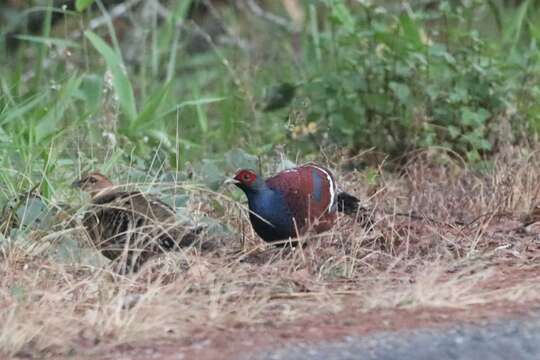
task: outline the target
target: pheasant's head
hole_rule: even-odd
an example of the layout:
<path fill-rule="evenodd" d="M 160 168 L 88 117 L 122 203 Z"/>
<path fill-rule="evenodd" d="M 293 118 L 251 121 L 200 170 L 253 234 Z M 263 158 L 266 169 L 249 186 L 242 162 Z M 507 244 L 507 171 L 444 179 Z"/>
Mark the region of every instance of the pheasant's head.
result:
<path fill-rule="evenodd" d="M 98 172 L 91 172 L 84 176 L 80 179 L 75 181 L 72 185 L 88 193 L 93 197 L 97 195 L 105 192 L 109 189 L 113 188 L 113 184 L 107 177 L 102 174 Z"/>
<path fill-rule="evenodd" d="M 262 189 L 264 186 L 264 181 L 254 170 L 245 169 L 238 170 L 234 177 L 227 182 L 233 183 L 242 190 L 246 192 L 255 192 Z"/>

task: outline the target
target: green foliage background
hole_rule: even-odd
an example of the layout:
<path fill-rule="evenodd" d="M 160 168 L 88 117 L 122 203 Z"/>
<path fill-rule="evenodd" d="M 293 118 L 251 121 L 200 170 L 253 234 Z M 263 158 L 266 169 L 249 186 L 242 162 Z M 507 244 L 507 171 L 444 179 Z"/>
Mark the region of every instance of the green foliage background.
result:
<path fill-rule="evenodd" d="M 163 1 L 160 9 L 140 2 L 127 12 L 128 30 L 122 30 L 101 2 L 76 0 L 74 9 L 56 7 L 53 0 L 43 0 L 17 12 L 3 11 L 0 80 L 0 175 L 4 198 L 42 179 L 41 192 L 47 196 L 79 172 L 98 167 L 104 172 L 120 164 L 153 172 L 194 170 L 204 177 L 233 169 L 231 155 L 243 148 L 247 161 L 284 152 L 291 158 L 310 158 L 339 149 L 353 155 L 369 148 L 396 158 L 414 150 L 432 146 L 447 148 L 474 163 L 489 157 L 505 145 L 534 144 L 539 126 L 539 59 L 537 45 L 540 35 L 539 8 L 535 1 L 502 2 L 495 1 L 385 2 L 318 0 L 300 2 L 305 18 L 301 25 L 283 26 L 229 4 L 215 9 L 200 21 L 210 19 L 224 28 L 220 36 L 211 37 L 205 28 L 189 16 L 195 1 Z M 21 25 L 37 12 L 44 19 L 38 33 L 25 33 Z M 263 10 L 288 21 L 288 14 L 279 2 L 268 2 Z M 7 45 L 13 33 L 20 44 L 14 49 Z M 54 15 L 62 13 L 64 20 L 51 26 Z M 216 187 L 217 176 L 210 176 L 209 185 Z M 94 19 L 102 19 L 101 26 L 90 27 Z"/>

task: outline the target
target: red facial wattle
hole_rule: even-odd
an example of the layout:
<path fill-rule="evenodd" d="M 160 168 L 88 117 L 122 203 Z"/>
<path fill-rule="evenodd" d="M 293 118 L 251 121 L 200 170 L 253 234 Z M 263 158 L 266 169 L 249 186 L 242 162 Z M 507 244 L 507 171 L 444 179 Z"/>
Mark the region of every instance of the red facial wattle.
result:
<path fill-rule="evenodd" d="M 257 175 L 251 171 L 247 170 L 240 170 L 234 178 L 236 180 L 240 183 L 244 184 L 246 186 L 250 187 L 255 181 L 257 177 Z"/>

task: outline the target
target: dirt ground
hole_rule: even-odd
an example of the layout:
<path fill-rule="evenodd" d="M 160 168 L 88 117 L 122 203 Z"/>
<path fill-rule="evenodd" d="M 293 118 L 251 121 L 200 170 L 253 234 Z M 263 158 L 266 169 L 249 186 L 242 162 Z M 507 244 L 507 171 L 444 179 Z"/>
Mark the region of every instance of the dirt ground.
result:
<path fill-rule="evenodd" d="M 105 264 L 91 264 L 88 257 L 100 255 L 91 248 L 73 262 L 58 261 L 46 243 L 69 235 L 72 241 L 76 231 L 30 232 L 28 248 L 11 247 L 0 264 L 0 353 L 24 359 L 233 359 L 298 343 L 317 344 L 353 336 L 369 336 L 384 332 L 453 327 L 458 324 L 478 324 L 505 319 L 525 319 L 540 307 L 540 218 L 533 208 L 538 203 L 540 158 L 497 162 L 492 172 L 480 172 L 457 165 L 431 165 L 426 161 L 414 163 L 402 174 L 380 172 L 376 182 L 369 182 L 365 173 L 340 173 L 340 184 L 349 191 L 366 199 L 373 226 L 367 229 L 359 217 L 342 216 L 333 230 L 322 234 L 308 234 L 303 240 L 307 244 L 293 249 L 278 249 L 264 245 L 249 227 L 247 212 L 228 196 L 217 197 L 213 194 L 197 194 L 193 207 L 233 229 L 228 236 L 216 236 L 220 241 L 206 253 L 197 247 L 168 254 L 132 276 L 115 276 Z M 219 200 L 223 203 L 215 207 L 207 205 Z"/>
<path fill-rule="evenodd" d="M 343 299 L 346 303 L 345 310 L 333 315 L 308 316 L 297 321 L 275 324 L 271 321 L 245 328 L 211 329 L 203 327 L 194 328 L 189 338 L 154 341 L 144 344 L 125 344 L 88 355 L 88 359 L 159 359 L 169 360 L 184 359 L 234 359 L 267 350 L 279 348 L 299 342 L 310 344 L 338 340 L 346 336 L 364 336 L 373 335 L 383 331 L 392 331 L 422 329 L 445 328 L 458 324 L 480 325 L 506 319 L 525 319 L 533 312 L 540 310 L 540 301 L 518 303 L 505 301 L 460 308 L 443 307 L 439 308 L 393 309 L 376 309 L 365 312 L 356 305 L 354 296 L 345 295 Z M 518 269 L 504 265 L 498 265 L 495 270 L 499 275 L 480 285 L 487 289 L 498 290 L 528 280 L 536 281 L 540 274 L 540 266 Z"/>

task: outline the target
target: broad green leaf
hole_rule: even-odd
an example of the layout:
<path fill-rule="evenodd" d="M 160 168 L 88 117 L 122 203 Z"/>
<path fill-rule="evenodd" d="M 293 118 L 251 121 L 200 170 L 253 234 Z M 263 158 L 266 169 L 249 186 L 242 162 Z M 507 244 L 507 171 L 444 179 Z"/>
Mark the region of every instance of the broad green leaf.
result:
<path fill-rule="evenodd" d="M 227 236 L 231 236 L 235 234 L 228 226 L 223 224 L 217 220 L 207 216 L 201 219 L 200 223 L 205 226 L 205 231 L 207 235 L 206 237 L 218 237 L 222 238 Z"/>
<path fill-rule="evenodd" d="M 351 13 L 349 8 L 341 1 L 334 1 L 332 5 L 332 15 L 333 19 L 342 25 L 344 29 L 350 32 L 355 32 L 355 20 Z"/>
<path fill-rule="evenodd" d="M 225 153 L 225 158 L 229 166 L 232 170 L 236 170 L 242 168 L 253 169 L 257 169 L 258 159 L 256 156 L 249 154 L 242 150 L 237 148 L 238 149 L 233 149 Z"/>
<path fill-rule="evenodd" d="M 213 190 L 217 190 L 222 184 L 225 179 L 224 172 L 218 161 L 214 160 L 204 159 L 199 169 L 199 173 L 201 177 L 204 184 Z"/>
<path fill-rule="evenodd" d="M 118 96 L 121 109 L 123 110 L 128 118 L 130 123 L 134 121 L 137 117 L 137 113 L 135 99 L 132 86 L 126 74 L 122 60 L 120 55 L 116 53 L 113 49 L 98 36 L 94 33 L 90 31 L 86 31 L 85 34 L 94 47 L 104 58 L 108 68 L 112 74 L 113 78 L 113 85 Z"/>
<path fill-rule="evenodd" d="M 448 101 L 451 103 L 458 103 L 463 102 L 467 100 L 469 96 L 467 88 L 460 86 L 456 86 L 450 93 L 448 97 Z"/>
<path fill-rule="evenodd" d="M 463 107 L 461 112 L 462 120 L 461 118 L 463 124 L 469 126 L 476 127 L 481 125 L 485 123 L 485 121 L 489 118 L 490 114 L 487 110 L 483 108 L 473 109 L 467 107 Z"/>
<path fill-rule="evenodd" d="M 390 89 L 393 91 L 395 96 L 396 96 L 400 103 L 405 104 L 407 103 L 409 99 L 410 93 L 409 87 L 405 84 L 394 82 L 390 82 L 389 85 Z"/>
<path fill-rule="evenodd" d="M 93 0 L 76 0 L 75 5 L 76 10 L 79 11 L 83 11 L 91 5 L 95 1 Z"/>
<path fill-rule="evenodd" d="M 455 126 L 451 125 L 449 125 L 447 129 L 448 129 L 449 134 L 452 139 L 454 139 L 458 138 L 461 134 L 461 130 Z"/>
<path fill-rule="evenodd" d="M 403 13 L 399 18 L 399 19 L 404 36 L 408 43 L 416 48 L 422 47 L 422 37 L 421 32 L 422 30 L 419 24 L 414 21 L 407 13 Z"/>
<path fill-rule="evenodd" d="M 49 212 L 47 205 L 41 199 L 37 197 L 29 197 L 27 201 L 20 207 L 16 209 L 16 213 L 21 225 L 27 227 L 39 227 L 45 220 Z"/>
<path fill-rule="evenodd" d="M 103 82 L 102 76 L 98 76 L 97 74 L 86 74 L 83 78 L 80 86 L 77 93 L 74 96 L 78 99 L 82 100 L 90 113 L 94 112 L 102 105 L 100 100 L 101 98 Z"/>
<path fill-rule="evenodd" d="M 482 159 L 481 158 L 479 152 L 476 150 L 471 150 L 466 153 L 466 156 L 467 160 L 474 163 L 475 162 L 477 162 Z"/>

